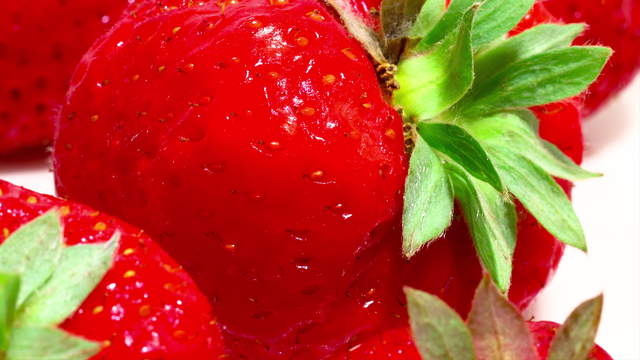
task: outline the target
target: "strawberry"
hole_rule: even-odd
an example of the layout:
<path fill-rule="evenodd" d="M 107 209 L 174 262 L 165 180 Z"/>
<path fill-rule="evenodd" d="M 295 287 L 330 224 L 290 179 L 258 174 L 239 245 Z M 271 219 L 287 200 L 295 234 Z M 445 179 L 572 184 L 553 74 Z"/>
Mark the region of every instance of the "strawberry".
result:
<path fill-rule="evenodd" d="M 167 255 L 144 233 L 118 220 L 84 206 L 39 194 L 0 180 L 0 274 L 0 298 L 13 294 L 14 304 L 19 306 L 3 308 L 7 303 L 0 301 L 0 314 L 12 314 L 13 321 L 0 322 L 0 359 L 62 359 L 61 354 L 78 354 L 73 359 L 111 360 L 157 359 L 212 359 L 222 353 L 221 337 L 212 317 L 210 306 L 186 272 Z M 22 279 L 20 291 L 8 292 L 2 280 L 7 278 Z"/>
<path fill-rule="evenodd" d="M 587 30 L 575 40 L 577 44 L 601 44 L 611 47 L 614 51 L 611 60 L 604 70 L 601 77 L 591 86 L 586 94 L 585 114 L 589 114 L 595 112 L 614 96 L 628 85 L 640 68 L 640 24 L 640 3 L 636 0 L 545 0 L 544 5 L 556 17 L 566 22 L 582 22 L 588 25 Z"/>
<path fill-rule="evenodd" d="M 50 144 L 53 133 L 53 118 L 58 112 L 68 86 L 70 76 L 80 58 L 94 40 L 111 26 L 128 3 L 128 0 L 40 0 L 27 2 L 20 0 L 4 0 L 0 17 L 0 99 L 0 156 L 30 149 L 39 150 Z"/>
<path fill-rule="evenodd" d="M 522 0 L 504 16 L 477 22 L 491 28 L 473 30 L 474 17 L 484 12 L 466 0 L 453 1 L 448 10 L 429 4 L 409 36 L 403 29 L 389 30 L 398 23 L 382 19 L 379 36 L 352 14 L 351 8 L 336 0 L 331 9 L 313 0 L 246 0 L 211 3 L 175 0 L 141 2 L 89 51 L 78 68 L 57 126 L 54 158 L 58 193 L 116 214 L 150 232 L 189 272 L 216 307 L 228 344 L 236 358 L 283 359 L 322 359 L 360 334 L 403 320 L 402 282 L 429 281 L 429 266 L 445 265 L 432 281 L 443 289 L 461 289 L 445 297 L 463 312 L 484 266 L 506 292 L 514 272 L 513 289 L 525 302 L 542 286 L 563 248 L 534 219 L 561 241 L 585 249 L 583 234 L 567 198 L 551 176 L 574 180 L 593 176 L 538 136 L 535 116 L 527 108 L 578 95 L 596 76 L 610 52 L 603 48 L 568 48 L 581 26 L 546 26 L 510 41 L 497 41 L 527 13 L 531 4 Z M 533 216 L 520 211 L 521 238 L 533 252 L 514 255 L 518 212 L 506 193 L 512 193 Z M 437 246 L 450 247 L 444 260 L 429 261 L 412 272 L 409 268 Z M 500 92 L 511 86 L 510 81 L 523 81 L 509 95 Z M 532 72 L 531 67 L 544 67 L 548 72 Z"/>
<path fill-rule="evenodd" d="M 480 360 L 499 358 L 536 359 L 565 359 L 612 360 L 611 356 L 593 341 L 601 310 L 601 298 L 597 298 L 585 303 L 573 312 L 564 325 L 546 321 L 531 321 L 525 322 L 515 309 L 490 286 L 486 290 L 486 281 L 478 288 L 478 295 L 485 297 L 484 300 L 476 298 L 470 317 L 467 321 L 470 329 L 466 329 L 462 322 L 451 309 L 432 296 L 415 290 L 408 289 L 409 304 L 413 303 L 412 329 L 408 327 L 403 327 L 391 329 L 359 342 L 352 343 L 350 348 L 334 355 L 330 360 L 375 360 L 389 359 L 398 360 L 463 359 L 476 358 Z M 486 353 L 486 346 L 491 343 L 496 335 L 501 335 L 501 349 L 496 353 Z M 486 316 L 508 332 L 497 331 L 481 316 Z M 578 351 L 573 353 L 562 346 L 572 344 Z M 564 336 L 570 330 L 575 337 L 571 339 Z M 581 324 L 575 322 L 579 318 L 589 321 Z M 465 345 L 465 337 L 474 339 Z M 437 353 L 441 349 L 447 349 L 446 353 Z M 420 344 L 420 350 L 416 347 L 416 343 Z M 446 335 L 451 338 L 447 342 Z M 447 346 L 443 347 L 443 341 Z"/>

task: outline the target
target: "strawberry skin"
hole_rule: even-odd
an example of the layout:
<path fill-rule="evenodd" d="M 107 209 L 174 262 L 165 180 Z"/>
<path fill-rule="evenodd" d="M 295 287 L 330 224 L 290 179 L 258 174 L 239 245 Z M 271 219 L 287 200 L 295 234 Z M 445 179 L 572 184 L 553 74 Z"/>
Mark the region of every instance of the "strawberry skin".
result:
<path fill-rule="evenodd" d="M 216 307 L 228 344 L 238 358 L 321 359 L 356 336 L 402 320 L 405 315 L 401 286 L 407 284 L 440 295 L 460 312 L 465 314 L 482 272 L 466 227 L 459 215 L 448 232 L 407 263 L 400 253 L 400 218 L 406 162 L 400 116 L 385 103 L 372 67 L 363 50 L 323 6 L 308 0 L 292 2 L 248 0 L 239 2 L 194 4 L 175 1 L 165 3 L 147 2 L 133 11 L 137 17 L 123 20 L 91 49 L 79 66 L 59 122 L 54 155 L 58 191 L 65 196 L 116 214 L 150 232 L 191 274 Z M 526 306 L 544 285 L 558 262 L 564 248 L 521 208 L 511 296 L 520 307 Z M 560 123 L 548 132 L 577 159 L 581 154 L 579 115 L 571 111 L 571 105 L 557 105 L 570 110 L 548 113 Z M 107 87 L 94 86 L 108 80 Z"/>
<path fill-rule="evenodd" d="M 556 17 L 566 22 L 583 22 L 588 24 L 587 30 L 575 42 L 579 44 L 601 44 L 611 47 L 614 51 L 611 60 L 596 83 L 591 86 L 586 96 L 585 113 L 589 114 L 595 111 L 628 85 L 640 67 L 640 7 L 640 3 L 636 0 L 548 0 L 544 2 L 547 9 Z"/>
<path fill-rule="evenodd" d="M 167 255 L 144 233 L 114 218 L 80 205 L 33 192 L 0 180 L 0 243 L 19 227 L 56 206 L 62 215 L 66 245 L 98 243 L 108 241 L 117 230 L 122 234 L 113 266 L 77 311 L 61 325 L 62 329 L 94 341 L 102 341 L 105 348 L 91 360 L 196 359 L 214 358 L 223 352 L 219 331 L 213 320 L 210 306 L 186 272 Z"/>
<path fill-rule="evenodd" d="M 148 230 L 193 276 L 212 301 L 227 332 L 256 345 L 255 338 L 267 343 L 271 353 L 284 354 L 309 344 L 296 345 L 296 339 L 327 318 L 328 308 L 342 296 L 372 257 L 367 250 L 381 241 L 401 207 L 401 190 L 406 170 L 401 119 L 384 100 L 374 72 L 362 49 L 322 5 L 310 0 L 273 4 L 263 0 L 247 0 L 239 6 L 230 3 L 223 8 L 210 4 L 168 11 L 144 20 L 124 21 L 93 47 L 79 67 L 62 118 L 57 138 L 56 168 L 59 193 L 112 212 Z M 325 334 L 338 339 L 309 339 L 304 342 L 343 343 L 353 330 L 350 324 L 347 334 Z M 109 85 L 101 88 L 94 84 L 109 79 Z"/>
<path fill-rule="evenodd" d="M 411 331 L 408 327 L 403 327 L 389 330 L 385 332 L 372 337 L 362 342 L 353 344 L 348 350 L 334 355 L 331 360 L 416 360 L 422 360 L 415 346 L 412 338 Z M 546 359 L 552 339 L 560 325 L 553 322 L 542 321 L 540 322 L 526 322 L 533 335 L 535 345 L 541 360 Z M 611 356 L 599 346 L 595 345 L 587 360 L 612 360 Z"/>
<path fill-rule="evenodd" d="M 41 149 L 50 143 L 53 135 L 53 118 L 60 109 L 72 72 L 80 58 L 94 40 L 111 26 L 127 4 L 128 0 L 40 0 L 27 2 L 19 0 L 7 0 L 2 3 L 0 18 L 0 155 L 12 153 L 32 148 Z"/>

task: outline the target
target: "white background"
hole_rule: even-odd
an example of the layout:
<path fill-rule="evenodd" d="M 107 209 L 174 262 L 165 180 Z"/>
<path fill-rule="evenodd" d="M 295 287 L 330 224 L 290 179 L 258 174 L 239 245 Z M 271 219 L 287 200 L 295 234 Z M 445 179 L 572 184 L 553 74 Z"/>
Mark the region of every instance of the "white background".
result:
<path fill-rule="evenodd" d="M 590 248 L 588 256 L 569 247 L 554 279 L 528 311 L 528 315 L 536 319 L 562 322 L 575 306 L 588 298 L 605 291 L 605 306 L 598 341 L 616 360 L 640 360 L 640 76 L 633 85 L 601 111 L 585 123 L 586 155 L 583 166 L 590 170 L 605 173 L 604 177 L 578 183 L 574 193 L 574 204 L 585 228 Z M 54 194 L 53 177 L 47 160 L 35 160 L 24 163 L 0 165 L 0 178 L 4 179 L 40 192 Z"/>

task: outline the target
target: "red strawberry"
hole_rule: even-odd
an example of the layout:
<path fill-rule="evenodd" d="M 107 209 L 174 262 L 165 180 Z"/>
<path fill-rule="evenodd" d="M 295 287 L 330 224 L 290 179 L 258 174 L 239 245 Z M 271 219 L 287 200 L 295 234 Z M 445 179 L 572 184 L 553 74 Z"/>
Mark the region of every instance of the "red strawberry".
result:
<path fill-rule="evenodd" d="M 398 320 L 404 312 L 399 280 L 406 273 L 409 282 L 433 281 L 438 290 L 459 289 L 443 296 L 462 312 L 482 272 L 459 213 L 445 238 L 432 243 L 411 262 L 417 264 L 437 246 L 450 247 L 445 258 L 433 260 L 409 275 L 400 251 L 402 190 L 408 173 L 404 146 L 437 147 L 435 140 L 424 146 L 415 132 L 431 122 L 415 124 L 423 115 L 420 108 L 402 103 L 412 85 L 402 60 L 397 79 L 402 88 L 394 93 L 393 66 L 382 59 L 376 41 L 367 42 L 368 53 L 323 4 L 310 0 L 253 0 L 193 3 L 178 0 L 160 3 L 150 1 L 133 10 L 135 15 L 123 20 L 89 51 L 77 70 L 56 134 L 55 165 L 59 193 L 117 214 L 150 232 L 193 276 L 215 305 L 235 357 L 322 359 L 357 335 Z M 524 303 L 544 284 L 563 247 L 527 215 L 521 214 L 521 239 L 530 238 L 531 253 L 516 254 L 514 291 Z M 477 174 L 466 178 L 496 200 L 505 234 L 478 242 L 482 254 L 492 257 L 497 250 L 499 267 L 485 256 L 482 263 L 508 287 L 516 223 L 515 206 L 493 188 L 487 189 L 492 179 L 474 180 Z M 437 126 L 450 126 L 458 131 L 482 133 L 488 113 L 473 107 L 491 105 L 489 100 L 478 101 L 498 90 L 478 91 L 466 88 L 444 92 L 442 99 L 459 90 L 470 93 L 443 107 Z M 525 137 L 566 177 L 578 178 L 575 165 L 551 150 L 546 150 L 530 124 L 524 126 Z M 552 102 L 581 91 L 588 81 L 574 89 L 557 88 L 552 94 L 509 107 L 509 111 Z M 443 25 L 446 34 L 459 34 L 470 43 L 469 19 L 475 10 L 469 10 L 464 18 Z M 592 63 L 583 68 L 582 80 L 593 78 L 606 56 L 584 55 Z M 563 219 L 568 201 L 545 172 L 541 188 L 552 189 L 554 201 L 561 198 Z M 479 121 L 464 131 L 445 117 L 459 113 Z M 494 111 L 512 125 L 522 127 L 526 114 L 510 115 L 501 107 Z M 502 133 L 480 141 L 500 153 L 505 141 Z M 451 188 L 441 189 L 451 202 L 444 201 L 444 220 L 452 219 L 453 205 Z M 445 230 L 447 223 L 436 234 L 415 236 L 415 251 Z M 404 110 L 408 139 L 405 145 L 400 116 L 387 101 Z M 469 163 L 445 159 L 447 165 L 460 166 L 464 179 Z M 354 20 L 344 8 L 337 7 L 353 32 Z M 487 154 L 482 165 L 498 176 Z M 470 63 L 460 63 L 460 73 L 473 71 Z M 558 54 L 578 56 L 559 44 Z M 438 182 L 454 174 L 455 169 L 447 169 Z M 423 204 L 409 197 L 404 206 Z M 438 151 L 456 151 L 457 146 L 443 146 Z M 496 240 L 510 242 L 488 250 Z M 446 264 L 432 275 L 428 269 Z M 467 141 L 485 136 L 468 134 Z M 471 204 L 460 198 L 461 209 Z M 472 235 L 483 237 L 474 225 Z M 94 86 L 108 79 L 108 87 Z M 369 55 L 377 57 L 380 64 L 371 61 Z M 582 246 L 579 235 L 573 245 Z"/>
<path fill-rule="evenodd" d="M 40 0 L 27 2 L 20 0 L 4 0 L 0 17 L 0 155 L 35 148 L 40 150 L 51 142 L 53 130 L 53 118 L 58 112 L 68 85 L 71 74 L 81 56 L 95 39 L 110 27 L 127 4 L 128 0 Z"/>
<path fill-rule="evenodd" d="M 32 326 L 33 311 L 44 310 L 34 299 L 45 297 L 49 304 L 62 295 L 64 302 L 77 301 L 80 307 L 67 309 L 70 316 L 62 316 L 51 324 L 80 337 L 99 353 L 92 356 L 91 350 L 85 358 L 94 360 L 193 359 L 215 358 L 222 353 L 220 335 L 212 319 L 210 306 L 187 274 L 144 233 L 116 219 L 80 205 L 37 193 L 0 181 L 0 243 L 12 241 L 12 235 L 27 228 L 27 223 L 46 214 L 57 223 L 59 217 L 64 229 L 64 252 L 83 244 L 110 244 L 106 241 L 117 241 L 114 245 L 115 256 L 109 252 L 106 259 L 111 265 L 104 268 L 105 273 L 95 268 L 83 269 L 82 264 L 72 269 L 80 272 L 71 274 L 54 274 L 52 278 L 70 282 L 66 292 L 62 291 L 32 295 L 21 312 L 31 314 L 31 317 L 18 317 L 16 327 Z M 100 275 L 95 281 L 96 286 L 87 288 L 89 293 L 79 297 L 66 294 L 77 290 L 78 276 L 90 277 Z M 0 273 L 13 273 L 11 263 L 18 260 L 13 258 L 8 261 L 3 256 L 7 255 L 0 250 Z M 38 357 L 32 354 L 30 358 L 59 358 L 52 351 L 55 341 L 49 349 L 42 349 Z M 32 343 L 26 350 L 36 351 L 39 340 Z M 22 239 L 18 246 L 24 247 L 32 237 Z M 9 344 L 9 355 L 13 351 L 11 346 L 21 339 L 13 339 Z M 25 269 L 23 279 L 33 271 L 32 266 Z M 50 313 L 60 310 L 43 308 Z M 64 268 L 60 259 L 57 268 Z M 53 248 L 47 251 L 50 256 L 54 252 Z M 7 256 L 15 257 L 15 250 Z M 44 266 L 37 262 L 38 270 Z M 31 249 L 30 256 L 36 256 Z"/>
<path fill-rule="evenodd" d="M 437 338 L 447 336 L 453 337 L 451 323 L 457 323 L 464 327 L 462 321 L 446 311 L 446 307 L 439 309 L 438 304 L 427 300 L 429 302 L 419 305 L 425 307 L 419 315 L 431 319 L 429 328 L 425 323 L 413 323 L 414 333 L 410 327 L 393 328 L 359 342 L 353 342 L 350 348 L 333 355 L 330 360 L 422 360 L 415 341 L 421 341 L 425 349 L 433 351 L 429 353 L 434 358 L 445 358 L 436 356 L 438 343 Z M 554 341 L 561 343 L 556 337 L 561 328 L 560 324 L 546 321 L 536 322 L 530 321 L 525 323 L 521 316 L 506 301 L 502 301 L 498 298 L 486 301 L 493 307 L 492 316 L 497 325 L 510 330 L 516 329 L 519 323 L 523 333 L 517 334 L 507 332 L 503 334 L 501 339 L 503 352 L 519 343 L 518 359 L 537 359 L 544 360 L 548 358 L 550 351 L 556 351 L 554 359 L 571 357 L 558 357 L 561 350 L 551 350 Z M 587 334 L 598 326 L 599 311 L 596 300 L 586 303 L 574 312 L 565 325 L 566 328 L 585 330 Z M 494 336 L 493 329 L 470 318 L 468 322 L 474 340 L 477 359 L 482 360 L 497 358 L 489 356 L 481 350 L 483 344 Z M 450 341 L 446 358 L 459 359 L 471 357 L 460 355 L 469 353 L 464 350 L 464 342 L 455 343 Z M 611 356 L 599 346 L 594 344 L 588 355 L 588 360 L 612 360 Z M 575 331 L 573 339 L 564 343 L 593 344 L 593 338 L 580 331 Z M 574 319 L 579 315 L 593 321 L 576 325 Z M 531 343 L 530 353 L 525 352 L 522 344 Z M 438 318 L 451 321 L 447 328 Z M 476 312 L 478 307 L 487 310 L 484 306 L 474 305 Z M 510 358 L 505 351 L 504 358 Z M 428 355 L 425 360 L 432 359 Z M 424 336 L 430 333 L 432 337 Z M 571 353 L 577 359 L 576 353 Z M 415 294 L 410 296 L 417 298 Z M 458 335 L 458 339 L 464 336 Z"/>
<path fill-rule="evenodd" d="M 585 110 L 587 114 L 594 112 L 620 91 L 626 87 L 640 68 L 640 8 L 640 3 L 636 0 L 545 0 L 544 4 L 552 14 L 566 22 L 583 22 L 588 24 L 587 31 L 575 41 L 579 44 L 602 44 L 613 48 L 614 54 L 598 81 L 591 86 L 586 96 L 586 103 Z"/>

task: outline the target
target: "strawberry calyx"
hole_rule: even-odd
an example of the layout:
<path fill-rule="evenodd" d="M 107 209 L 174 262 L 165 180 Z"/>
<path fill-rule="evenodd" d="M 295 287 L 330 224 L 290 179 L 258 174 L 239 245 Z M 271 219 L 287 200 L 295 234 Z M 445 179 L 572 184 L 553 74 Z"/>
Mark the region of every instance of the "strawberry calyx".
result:
<path fill-rule="evenodd" d="M 544 228 L 561 242 L 585 251 L 587 247 L 581 225 L 566 194 L 555 181 L 554 177 L 574 181 L 600 176 L 582 169 L 553 145 L 541 139 L 538 133 L 537 118 L 528 108 L 560 101 L 580 94 L 597 78 L 611 54 L 611 49 L 603 47 L 571 46 L 572 41 L 585 29 L 582 24 L 542 24 L 511 37 L 506 36 L 533 7 L 535 0 L 452 0 L 447 7 L 446 0 L 384 0 L 381 5 L 379 30 L 368 29 L 343 0 L 330 0 L 353 36 L 361 42 L 377 64 L 383 86 L 390 94 L 390 102 L 403 116 L 411 159 L 405 186 L 403 222 L 403 251 L 410 258 L 427 244 L 441 236 L 451 223 L 455 201 L 459 202 L 482 264 L 503 292 L 509 289 L 517 233 L 515 199 L 519 200 Z"/>
<path fill-rule="evenodd" d="M 478 286 L 472 304 L 472 308 L 466 322 L 452 309 L 438 297 L 412 288 L 405 288 L 411 328 L 414 342 L 422 358 L 426 360 L 437 359 L 467 360 L 480 359 L 507 359 L 538 360 L 539 356 L 534 343 L 534 338 L 522 315 L 497 288 L 487 275 Z M 551 343 L 547 358 L 551 360 L 562 359 L 586 359 L 595 345 L 595 338 L 602 311 L 603 297 L 600 295 L 583 303 L 574 310 L 556 333 Z"/>
<path fill-rule="evenodd" d="M 103 278 L 112 266 L 119 239 L 117 232 L 108 242 L 97 244 L 83 244 L 72 246 L 65 246 L 59 211 L 54 209 L 25 224 L 8 237 L 0 247 L 0 360 L 39 359 L 49 358 L 82 360 L 90 358 L 102 350 L 101 344 L 69 333 L 57 327 L 75 312 Z"/>

